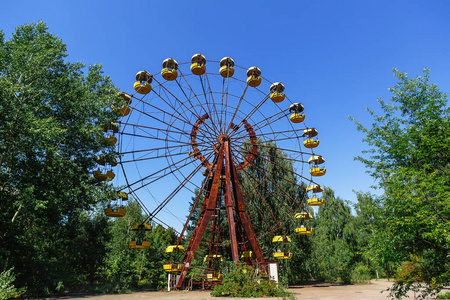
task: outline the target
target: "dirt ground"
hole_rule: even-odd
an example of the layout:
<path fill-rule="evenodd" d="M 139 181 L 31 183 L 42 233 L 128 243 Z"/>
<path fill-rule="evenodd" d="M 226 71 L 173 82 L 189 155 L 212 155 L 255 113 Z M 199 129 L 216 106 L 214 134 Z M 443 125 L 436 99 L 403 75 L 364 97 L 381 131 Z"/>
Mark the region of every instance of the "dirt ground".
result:
<path fill-rule="evenodd" d="M 295 286 L 290 287 L 289 290 L 294 293 L 295 299 L 308 300 L 314 300 L 318 299 L 323 300 L 384 300 L 388 299 L 388 292 L 381 293 L 393 284 L 386 280 L 372 280 L 372 284 L 356 285 L 320 284 L 311 285 Z M 80 294 L 54 298 L 46 298 L 49 300 L 75 299 L 98 300 L 105 300 L 109 299 L 116 300 L 134 300 L 145 299 L 178 300 L 227 300 L 250 299 L 254 300 L 257 298 L 237 298 L 221 297 L 219 298 L 210 296 L 210 291 L 174 291 L 172 292 L 143 292 L 127 294 L 111 295 Z M 410 293 L 407 299 L 414 299 L 413 293 Z M 276 298 L 260 298 L 265 300 L 278 299 Z M 429 299 L 436 299 L 434 298 L 426 298 Z M 450 289 L 446 289 L 444 292 Z"/>

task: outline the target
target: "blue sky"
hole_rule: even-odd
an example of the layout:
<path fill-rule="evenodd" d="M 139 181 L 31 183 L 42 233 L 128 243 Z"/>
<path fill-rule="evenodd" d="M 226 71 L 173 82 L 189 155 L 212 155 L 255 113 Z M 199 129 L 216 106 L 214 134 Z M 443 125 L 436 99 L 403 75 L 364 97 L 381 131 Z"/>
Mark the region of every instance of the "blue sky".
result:
<path fill-rule="evenodd" d="M 323 185 L 333 188 L 337 196 L 352 201 L 357 200 L 352 190 L 368 191 L 374 180 L 365 173 L 364 165 L 352 159 L 367 148 L 362 142 L 363 135 L 356 130 L 356 126 L 347 118 L 351 115 L 366 125 L 371 125 L 370 115 L 363 108 L 379 109 L 376 98 L 390 99 L 388 88 L 396 83 L 391 68 L 396 67 L 414 77 L 421 74 L 423 68 L 431 67 L 431 81 L 445 91 L 450 91 L 450 34 L 449 1 L 265 1 L 81 1 L 4 1 L 0 14 L 0 27 L 8 39 L 17 25 L 40 20 L 45 21 L 53 34 L 58 35 L 68 47 L 69 61 L 81 61 L 86 64 L 101 63 L 105 72 L 121 90 L 131 92 L 135 73 L 142 69 L 159 73 L 163 59 L 173 57 L 179 62 L 188 62 L 194 53 L 202 52 L 207 59 L 218 60 L 225 56 L 233 57 L 237 65 L 247 67 L 258 65 L 264 77 L 272 81 L 282 81 L 286 87 L 286 94 L 295 102 L 304 103 L 308 126 L 315 126 L 320 132 L 320 152 L 326 159 L 327 174 L 320 179 Z"/>

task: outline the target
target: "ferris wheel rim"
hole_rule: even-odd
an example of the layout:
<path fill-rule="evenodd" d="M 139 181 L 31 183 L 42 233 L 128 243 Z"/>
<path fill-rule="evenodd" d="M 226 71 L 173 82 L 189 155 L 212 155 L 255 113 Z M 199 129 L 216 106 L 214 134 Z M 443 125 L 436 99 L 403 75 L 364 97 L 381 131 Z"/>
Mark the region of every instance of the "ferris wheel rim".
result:
<path fill-rule="evenodd" d="M 141 96 L 140 99 L 137 95 L 137 91 L 131 95 L 133 99 L 138 100 L 131 109 L 132 111 L 128 118 L 128 120 L 133 112 L 138 112 L 137 105 L 144 100 L 147 95 Z M 294 139 L 298 141 L 299 149 L 302 149 L 301 142 L 301 137 L 296 131 L 296 130 L 291 122 L 287 122 L 292 129 L 292 131 L 287 131 L 294 134 Z M 153 74 L 153 81 L 157 83 L 156 88 L 164 86 L 168 81 L 159 81 L 156 77 L 161 74 L 161 72 Z M 270 123 L 257 128 L 256 130 L 261 130 L 265 127 L 268 126 L 270 129 L 268 134 L 272 133 L 273 137 L 275 132 L 272 128 Z M 139 152 L 145 152 L 145 149 L 141 149 L 134 151 L 124 151 L 118 155 L 126 155 L 132 152 L 135 154 Z M 207 68 L 204 76 L 206 79 L 208 75 L 213 76 L 220 76 L 220 73 L 208 72 L 208 68 Z M 312 184 L 316 184 L 311 175 L 309 178 L 300 175 L 300 177 Z M 179 153 L 178 154 L 170 155 L 169 157 L 172 161 L 171 165 L 173 168 L 177 167 L 173 160 L 176 155 L 183 155 Z M 183 118 L 182 114 L 174 115 L 176 114 L 170 116 L 180 122 Z M 313 155 L 315 151 L 311 151 L 311 153 L 297 151 L 297 155 Z M 177 69 L 180 74 L 183 74 L 180 67 L 190 63 L 188 62 L 178 64 L 178 69 Z M 132 183 L 130 184 L 126 178 L 127 183 L 126 190 L 127 188 L 134 193 L 136 191 L 130 187 L 134 184 Z M 119 124 L 123 124 L 125 129 L 128 125 L 128 127 L 133 126 L 131 123 L 119 121 Z M 128 161 L 122 161 L 120 158 L 119 163 L 124 173 L 126 172 L 122 164 L 128 163 Z M 274 103 L 280 113 L 284 110 L 279 105 L 279 103 Z M 179 173 L 182 177 L 179 179 L 176 180 L 180 182 L 187 178 L 182 174 L 184 173 Z M 300 164 L 302 168 L 301 174 L 303 174 L 303 164 L 306 160 L 302 159 Z M 196 76 L 191 74 L 185 74 L 181 76 L 184 77 L 182 78 Z M 218 63 L 218 61 L 210 60 L 206 60 L 206 63 Z M 245 84 L 245 81 L 237 78 L 232 79 Z M 199 114 L 195 109 L 195 105 L 190 106 L 195 113 L 193 114 Z M 169 127 L 170 129 L 174 126 L 169 124 L 168 122 L 166 130 L 168 133 Z M 234 65 L 235 68 L 245 70 L 245 68 L 237 65 Z M 254 89 L 258 91 L 262 94 L 267 94 L 262 91 L 256 87 Z M 266 82 L 271 83 L 270 81 L 265 78 L 261 76 L 262 80 Z M 169 143 L 175 140 L 167 140 L 166 138 L 165 144 Z M 160 159 L 163 155 L 159 156 L 156 156 L 152 159 Z M 238 110 L 237 108 L 233 115 L 232 120 L 234 118 Z M 292 158 L 287 158 L 297 162 L 300 160 Z M 180 144 L 181 145 L 170 147 L 177 147 L 181 148 L 185 146 Z M 293 137 L 284 137 L 284 139 L 293 139 Z M 281 116 L 281 118 L 286 118 L 287 114 Z M 192 99 L 198 96 L 198 95 L 195 95 L 190 98 Z M 226 79 L 228 83 L 230 81 L 230 77 Z M 156 110 L 156 106 L 152 104 L 147 104 L 153 106 Z M 125 135 L 127 134 L 122 131 L 120 134 Z M 286 100 L 292 103 L 287 96 Z M 268 141 L 276 141 L 276 139 L 271 139 Z M 189 122 L 189 119 L 183 119 L 187 122 Z M 239 154 L 241 153 L 237 150 L 234 150 Z M 228 97 L 229 93 L 227 91 L 226 96 Z M 165 98 L 160 96 L 159 96 L 160 99 Z M 225 111 L 225 119 L 227 115 Z M 158 149 L 156 149 L 150 149 L 154 151 Z M 262 120 L 262 121 L 267 120 L 267 118 Z M 211 96 L 213 93 L 211 90 Z M 160 112 L 163 114 L 166 112 Z M 271 119 L 271 116 L 267 117 Z M 168 159 L 167 155 L 165 159 Z M 141 158 L 142 161 L 145 158 Z M 200 186 L 194 186 L 198 188 Z M 180 84 L 176 81 L 179 86 Z M 227 107 L 227 104 L 224 105 Z M 281 134 L 282 132 L 277 133 Z M 200 93 L 200 95 L 204 95 Z M 256 109 L 254 113 L 256 113 Z M 264 100 L 267 101 L 268 99 Z M 188 108 L 185 109 L 189 110 Z M 205 97 L 206 100 L 206 94 Z"/>

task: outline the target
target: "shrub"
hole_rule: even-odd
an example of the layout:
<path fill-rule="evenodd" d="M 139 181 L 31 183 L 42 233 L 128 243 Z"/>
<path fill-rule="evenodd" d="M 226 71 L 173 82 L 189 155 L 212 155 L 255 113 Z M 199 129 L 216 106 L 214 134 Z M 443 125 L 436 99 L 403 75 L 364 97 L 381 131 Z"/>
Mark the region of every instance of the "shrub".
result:
<path fill-rule="evenodd" d="M 397 272 L 396 281 L 401 282 L 419 282 L 422 280 L 421 275 L 421 271 L 419 266 L 417 262 L 413 261 L 413 262 L 406 261 L 408 262 L 401 263 L 403 264 L 397 269 Z"/>
<path fill-rule="evenodd" d="M 0 300 L 5 300 L 7 299 L 19 297 L 21 295 L 25 292 L 25 288 L 16 288 L 13 283 L 15 279 L 15 276 L 13 272 L 13 268 L 11 268 L 0 273 Z"/>
<path fill-rule="evenodd" d="M 365 265 L 361 264 L 358 264 L 353 270 L 351 277 L 351 282 L 354 283 L 370 283 L 371 276 L 369 268 Z"/>
<path fill-rule="evenodd" d="M 224 275 L 222 283 L 214 287 L 214 291 L 210 294 L 215 297 L 225 296 L 228 297 L 261 297 L 265 296 L 272 297 L 280 297 L 284 299 L 295 299 L 293 295 L 280 285 L 274 282 L 274 281 L 262 279 L 259 275 L 255 274 L 255 270 L 245 264 L 239 263 L 237 265 L 233 264 L 223 269 Z"/>

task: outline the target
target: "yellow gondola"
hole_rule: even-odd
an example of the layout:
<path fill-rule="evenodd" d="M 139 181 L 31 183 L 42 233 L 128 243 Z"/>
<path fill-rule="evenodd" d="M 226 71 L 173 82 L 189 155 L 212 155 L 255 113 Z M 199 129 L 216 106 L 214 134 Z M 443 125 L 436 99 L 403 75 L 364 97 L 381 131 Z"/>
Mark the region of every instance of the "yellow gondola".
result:
<path fill-rule="evenodd" d="M 312 219 L 312 215 L 308 212 L 303 212 L 299 213 L 296 213 L 294 217 L 297 219 L 307 220 Z"/>
<path fill-rule="evenodd" d="M 221 59 L 220 64 L 220 68 L 219 73 L 220 73 L 222 77 L 226 78 L 231 77 L 234 75 L 234 61 L 232 58 L 228 57 L 225 57 Z"/>
<path fill-rule="evenodd" d="M 286 251 L 282 251 L 280 252 L 276 252 L 274 253 L 274 257 L 277 259 L 291 259 L 293 254 L 292 252 Z"/>
<path fill-rule="evenodd" d="M 136 81 L 134 85 L 134 87 L 135 91 L 141 94 L 147 94 L 151 91 L 152 87 L 151 87 L 150 83 L 146 82 L 142 82 Z"/>
<path fill-rule="evenodd" d="M 273 243 L 280 242 L 286 243 L 290 243 L 291 241 L 290 237 L 288 236 L 274 236 L 272 240 Z"/>
<path fill-rule="evenodd" d="M 122 201 L 127 201 L 128 199 L 128 194 L 124 192 L 118 191 L 111 193 L 111 201 L 116 203 L 114 204 L 110 203 L 108 207 L 104 210 L 105 214 L 110 217 L 122 217 L 126 214 L 127 210 L 123 207 L 123 205 L 117 203 L 117 202 Z"/>
<path fill-rule="evenodd" d="M 283 92 L 285 88 L 283 84 L 280 82 L 276 82 L 271 85 L 270 89 L 271 95 L 270 93 L 270 98 L 273 102 L 278 103 L 282 102 L 285 98 L 285 94 Z"/>
<path fill-rule="evenodd" d="M 168 246 L 165 250 L 166 253 L 171 253 L 175 251 L 181 252 L 185 251 L 185 248 L 181 245 L 172 245 Z"/>
<path fill-rule="evenodd" d="M 145 249 L 150 247 L 151 243 L 147 241 L 143 240 L 143 235 L 139 235 L 138 239 L 134 239 L 128 243 L 129 247 L 133 249 Z M 133 231 L 142 231 L 140 232 L 146 231 L 150 231 L 152 228 L 150 224 L 143 222 L 138 222 L 131 226 L 130 230 Z"/>
<path fill-rule="evenodd" d="M 164 264 L 163 267 L 166 272 L 178 272 L 182 270 L 183 266 L 183 264 L 176 263 L 177 259 L 175 258 L 179 255 L 176 253 L 180 253 L 185 251 L 185 248 L 181 245 L 170 245 L 166 247 L 165 252 L 167 253 L 171 253 L 170 255 L 170 259 L 167 264 Z"/>
<path fill-rule="evenodd" d="M 130 104 L 132 103 L 132 99 L 131 95 L 125 92 L 119 92 L 117 95 L 117 97 L 121 98 L 121 101 L 129 105 Z"/>
<path fill-rule="evenodd" d="M 176 272 L 180 272 L 182 270 L 183 266 L 183 264 L 164 264 L 163 267 L 164 270 L 169 273 Z"/>
<path fill-rule="evenodd" d="M 117 193 L 119 198 L 121 198 L 122 201 L 127 201 L 128 199 L 128 195 L 127 193 L 122 191 L 118 191 Z"/>
<path fill-rule="evenodd" d="M 100 181 L 108 181 L 112 180 L 115 176 L 115 175 L 112 171 L 108 171 L 105 173 L 101 173 L 100 169 L 93 172 L 94 179 L 95 178 Z"/>
<path fill-rule="evenodd" d="M 130 230 L 135 231 L 141 230 L 150 231 L 152 228 L 150 224 L 143 222 L 142 223 L 138 222 L 131 226 Z"/>
<path fill-rule="evenodd" d="M 311 175 L 316 177 L 325 175 L 326 173 L 326 168 L 322 168 L 317 167 L 310 169 L 310 173 Z"/>
<path fill-rule="evenodd" d="M 109 132 L 118 133 L 119 129 L 119 127 L 116 123 L 112 122 L 104 124 L 102 126 L 104 132 Z"/>
<path fill-rule="evenodd" d="M 255 67 L 250 67 L 247 71 L 247 84 L 252 87 L 256 87 L 260 85 L 262 80 L 261 76 L 260 78 L 261 72 L 261 71 L 258 67 L 254 66 Z"/>
<path fill-rule="evenodd" d="M 118 107 L 114 105 L 111 106 L 111 110 L 115 113 L 120 116 L 127 116 L 131 111 L 131 110 L 128 105 L 124 104 L 122 107 Z"/>
<path fill-rule="evenodd" d="M 292 254 L 290 251 L 283 249 L 279 249 L 274 253 L 274 257 L 278 259 L 290 259 L 292 258 Z M 280 243 L 281 245 L 292 242 L 289 236 L 274 236 L 272 240 L 273 243 Z M 283 246 L 280 246 L 280 248 L 283 248 Z"/>
<path fill-rule="evenodd" d="M 308 163 L 311 164 L 320 165 L 318 164 L 323 164 L 325 161 L 325 159 L 320 155 L 314 155 L 312 156 L 308 159 Z"/>
<path fill-rule="evenodd" d="M 129 104 L 133 101 L 132 100 L 131 95 L 128 94 L 124 92 L 121 92 L 116 95 L 121 98 L 122 102 L 124 102 L 122 106 L 114 105 L 111 106 L 111 110 L 117 114 L 121 116 L 127 116 L 130 112 Z"/>
<path fill-rule="evenodd" d="M 152 88 L 150 84 L 152 82 L 153 78 L 151 74 L 146 71 L 139 71 L 136 75 L 136 81 L 134 84 L 134 88 L 137 93 L 144 94 L 148 94 L 151 90 Z"/>
<path fill-rule="evenodd" d="M 314 228 L 310 227 L 301 226 L 301 227 L 295 229 L 296 233 L 300 235 L 309 235 L 313 233 L 314 232 Z"/>
<path fill-rule="evenodd" d="M 324 204 L 324 199 L 322 199 L 324 198 L 320 199 L 316 197 L 314 197 L 309 199 L 308 198 L 307 203 L 311 206 L 320 206 Z"/>
<path fill-rule="evenodd" d="M 216 275 L 213 273 L 210 273 L 206 274 L 206 281 L 220 281 L 223 279 L 223 275 L 224 274 L 220 273 Z"/>
<path fill-rule="evenodd" d="M 124 207 L 115 208 L 111 207 L 107 207 L 104 211 L 107 216 L 112 217 L 123 217 L 126 213 L 126 209 L 122 208 Z"/>
<path fill-rule="evenodd" d="M 162 68 L 161 74 L 165 80 L 172 81 L 176 79 L 178 75 L 177 68 L 178 70 L 178 63 L 172 58 L 168 58 L 164 60 L 162 65 L 163 69 Z"/>
<path fill-rule="evenodd" d="M 241 258 L 251 258 L 253 254 L 253 252 L 251 251 L 243 251 L 242 256 L 241 254 Z"/>
<path fill-rule="evenodd" d="M 107 164 L 113 167 L 117 165 L 117 160 L 115 158 L 106 156 L 104 155 L 100 155 L 97 159 L 96 161 L 99 165 L 104 166 Z"/>
<path fill-rule="evenodd" d="M 205 67 L 206 62 L 206 58 L 201 54 L 199 53 L 194 55 L 193 55 L 191 59 L 191 63 L 192 63 L 190 68 L 192 73 L 199 76 L 204 74 L 206 70 L 206 65 Z"/>
<path fill-rule="evenodd" d="M 304 137 L 306 136 L 310 138 L 314 137 L 318 135 L 318 132 L 316 128 L 308 128 L 304 130 L 303 129 L 303 133 L 302 136 Z"/>
<path fill-rule="evenodd" d="M 270 98 L 273 102 L 278 103 L 282 102 L 285 98 L 285 94 L 284 93 L 280 94 L 276 92 L 275 92 L 270 95 Z"/>
<path fill-rule="evenodd" d="M 316 148 L 319 144 L 319 140 L 317 139 L 315 140 L 311 138 L 310 138 L 303 141 L 303 145 L 307 148 Z"/>
<path fill-rule="evenodd" d="M 115 145 L 117 143 L 117 139 L 114 135 L 110 135 L 106 138 L 104 138 L 106 145 L 111 146 Z"/>
<path fill-rule="evenodd" d="M 134 249 L 146 249 L 150 247 L 151 243 L 147 241 L 138 242 L 136 241 L 129 241 L 128 244 L 129 248 Z"/>
<path fill-rule="evenodd" d="M 300 123 L 304 121 L 305 119 L 305 114 L 293 113 L 290 117 L 291 122 L 296 123 Z"/>
<path fill-rule="evenodd" d="M 306 192 L 313 191 L 314 193 L 318 193 L 323 192 L 323 188 L 319 185 L 311 185 L 306 188 Z"/>
<path fill-rule="evenodd" d="M 220 260 L 222 263 L 223 259 L 222 255 L 206 255 L 204 258 L 205 263 L 206 261 L 215 260 Z"/>

